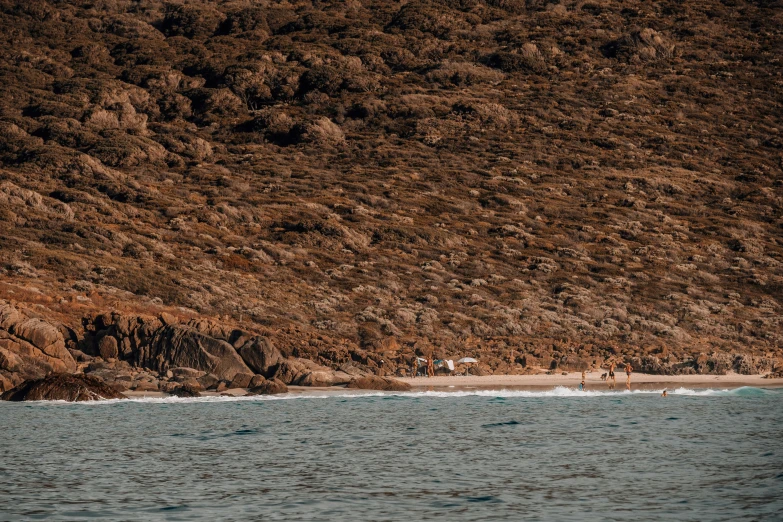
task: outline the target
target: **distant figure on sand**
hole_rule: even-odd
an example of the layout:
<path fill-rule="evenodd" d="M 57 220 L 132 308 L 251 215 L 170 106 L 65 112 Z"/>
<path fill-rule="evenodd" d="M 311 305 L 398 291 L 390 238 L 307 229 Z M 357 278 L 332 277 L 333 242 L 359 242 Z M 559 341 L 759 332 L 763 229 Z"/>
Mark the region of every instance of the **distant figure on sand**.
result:
<path fill-rule="evenodd" d="M 432 357 L 430 355 L 427 360 L 427 373 L 428 377 L 434 377 L 434 366 Z"/>
<path fill-rule="evenodd" d="M 411 376 L 413 377 L 417 377 L 418 373 L 418 358 L 415 354 L 414 356 L 411 363 Z"/>
<path fill-rule="evenodd" d="M 626 385 L 626 389 L 630 390 L 631 380 L 631 374 L 633 370 L 633 369 L 630 363 L 626 363 L 625 369 L 627 376 Z"/>
<path fill-rule="evenodd" d="M 579 390 L 582 391 L 586 391 L 585 379 L 584 381 L 584 378 L 579 386 Z"/>
<path fill-rule="evenodd" d="M 608 374 L 607 381 L 609 384 L 610 390 L 614 388 L 616 383 L 616 379 L 614 371 L 615 367 L 615 363 L 610 361 Z"/>
<path fill-rule="evenodd" d="M 581 374 L 581 380 L 584 382 L 586 379 L 586 372 L 583 370 Z"/>

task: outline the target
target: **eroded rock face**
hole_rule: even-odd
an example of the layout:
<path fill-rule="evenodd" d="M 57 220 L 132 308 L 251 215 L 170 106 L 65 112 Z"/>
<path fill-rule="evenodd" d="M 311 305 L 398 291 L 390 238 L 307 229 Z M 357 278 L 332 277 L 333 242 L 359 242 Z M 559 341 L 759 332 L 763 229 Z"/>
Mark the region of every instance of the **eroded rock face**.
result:
<path fill-rule="evenodd" d="M 411 389 L 410 384 L 392 379 L 383 377 L 373 376 L 354 378 L 347 384 L 346 388 L 388 391 L 407 391 Z"/>
<path fill-rule="evenodd" d="M 26 380 L 42 378 L 52 373 L 71 372 L 76 371 L 76 362 L 65 346 L 65 340 L 60 330 L 52 324 L 37 318 L 32 318 L 18 310 L 10 303 L 0 300 L 0 378 L 0 391 L 4 391 Z"/>
<path fill-rule="evenodd" d="M 258 385 L 248 390 L 248 395 L 266 395 L 288 393 L 288 387 L 281 381 L 277 379 L 271 379 L 265 381 Z"/>
<path fill-rule="evenodd" d="M 122 399 L 126 397 L 99 379 L 85 375 L 73 374 L 52 374 L 44 378 L 26 381 L 13 389 L 4 392 L 0 399 L 10 401 L 62 400 L 72 402 L 114 399 Z"/>
<path fill-rule="evenodd" d="M 203 334 L 192 328 L 183 326 L 165 326 L 158 334 L 153 344 L 142 348 L 139 352 L 139 362 L 141 366 L 149 367 L 163 372 L 170 366 L 188 367 L 212 373 L 220 379 L 231 380 L 238 373 L 254 374 L 245 364 L 231 345 L 224 341 L 213 338 Z"/>
<path fill-rule="evenodd" d="M 237 373 L 230 382 L 227 386 L 228 389 L 247 388 L 254 376 L 252 374 L 244 373 Z"/>
<path fill-rule="evenodd" d="M 86 351 L 97 353 L 104 357 L 115 353 L 115 345 L 118 357 L 136 366 L 164 373 L 171 369 L 181 373 L 191 372 L 196 379 L 206 373 L 212 374 L 219 380 L 231 381 L 237 373 L 253 374 L 232 345 L 225 340 L 214 337 L 204 332 L 212 332 L 222 336 L 223 331 L 207 328 L 212 323 L 198 324 L 199 327 L 176 324 L 170 317 L 165 321 L 153 317 L 137 316 L 126 316 L 118 314 L 103 314 L 86 321 L 86 330 L 96 332 L 89 338 L 98 340 L 97 345 L 85 346 Z"/>
<path fill-rule="evenodd" d="M 305 366 L 297 360 L 285 360 L 276 366 L 272 377 L 275 378 L 286 384 L 291 384 L 299 378 L 305 370 Z"/>
<path fill-rule="evenodd" d="M 267 376 L 272 368 L 280 362 L 283 358 L 279 351 L 272 344 L 267 337 L 253 337 L 245 342 L 237 351 L 247 366 L 256 373 Z"/>
<path fill-rule="evenodd" d="M 198 389 L 188 384 L 186 384 L 179 387 L 172 389 L 169 393 L 174 396 L 178 397 L 187 398 L 200 397 L 201 395 Z"/>

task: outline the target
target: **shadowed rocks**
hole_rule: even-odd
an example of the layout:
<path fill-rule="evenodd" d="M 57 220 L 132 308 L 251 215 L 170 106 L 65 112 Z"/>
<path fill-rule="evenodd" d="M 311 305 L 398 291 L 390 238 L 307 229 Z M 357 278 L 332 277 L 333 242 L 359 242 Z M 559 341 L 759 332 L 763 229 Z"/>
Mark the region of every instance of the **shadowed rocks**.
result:
<path fill-rule="evenodd" d="M 170 391 L 169 394 L 177 397 L 186 398 L 194 398 L 201 397 L 201 394 L 198 389 L 191 385 L 185 384 Z"/>
<path fill-rule="evenodd" d="M 44 378 L 26 381 L 15 388 L 3 393 L 0 399 L 10 401 L 25 401 L 58 400 L 73 402 L 115 399 L 122 399 L 126 397 L 97 378 L 84 375 L 58 374 L 53 374 Z"/>
<path fill-rule="evenodd" d="M 281 381 L 277 379 L 269 379 L 253 387 L 248 390 L 248 395 L 267 395 L 287 393 L 289 391 L 287 386 Z"/>

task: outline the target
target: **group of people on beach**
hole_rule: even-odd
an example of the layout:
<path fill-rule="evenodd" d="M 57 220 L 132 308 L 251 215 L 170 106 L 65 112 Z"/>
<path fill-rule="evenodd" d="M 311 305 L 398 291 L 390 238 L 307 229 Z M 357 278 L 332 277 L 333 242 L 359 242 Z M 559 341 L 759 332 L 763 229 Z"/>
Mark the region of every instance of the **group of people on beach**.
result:
<path fill-rule="evenodd" d="M 615 366 L 616 368 L 615 361 L 610 361 L 608 371 L 602 378 L 603 379 L 605 375 L 605 379 L 609 386 L 609 389 L 614 389 L 616 385 Z M 631 390 L 631 376 L 633 369 L 630 363 L 626 363 L 624 368 L 627 376 L 626 381 L 626 389 Z M 586 391 L 586 371 L 582 370 L 581 381 L 579 386 L 579 390 Z"/>
<path fill-rule="evenodd" d="M 428 356 L 425 362 L 425 369 L 427 377 L 434 377 L 435 374 L 434 369 L 434 361 L 432 357 Z M 414 377 L 418 376 L 420 368 L 419 363 L 418 357 L 414 355 L 411 365 L 411 376 Z"/>

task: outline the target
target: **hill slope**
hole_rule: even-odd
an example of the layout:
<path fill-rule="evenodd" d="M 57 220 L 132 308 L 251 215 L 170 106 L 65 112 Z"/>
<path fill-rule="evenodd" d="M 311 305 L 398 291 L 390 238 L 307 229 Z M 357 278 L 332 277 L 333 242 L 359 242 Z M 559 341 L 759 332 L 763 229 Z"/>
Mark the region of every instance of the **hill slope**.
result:
<path fill-rule="evenodd" d="M 33 312 L 77 327 L 82 315 L 110 309 L 148 313 L 167 310 L 189 317 L 206 316 L 262 332 L 296 355 L 395 367 L 413 350 L 452 355 L 482 354 L 492 371 L 512 371 L 570 353 L 587 358 L 650 354 L 677 361 L 715 350 L 782 356 L 783 272 L 783 10 L 777 1 L 548 2 L 532 0 L 291 1 L 194 1 L 166 4 L 150 1 L 51 1 L 1 2 L 0 115 L 0 298 L 15 300 Z"/>

